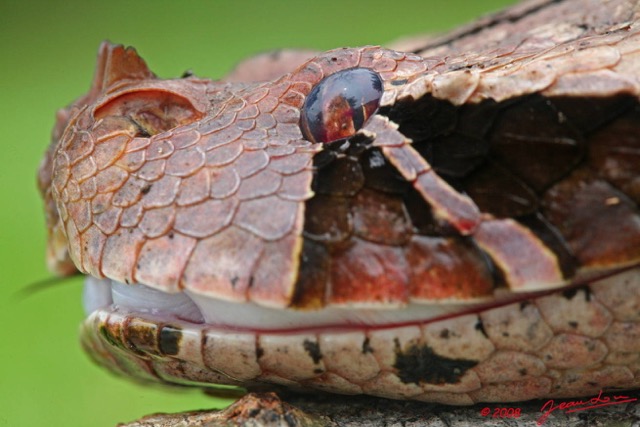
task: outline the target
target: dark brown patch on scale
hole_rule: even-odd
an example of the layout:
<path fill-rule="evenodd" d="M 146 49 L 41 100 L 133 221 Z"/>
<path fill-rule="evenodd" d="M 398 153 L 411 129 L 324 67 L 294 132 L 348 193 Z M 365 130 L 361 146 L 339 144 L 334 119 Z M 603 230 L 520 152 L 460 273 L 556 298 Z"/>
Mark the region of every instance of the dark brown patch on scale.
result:
<path fill-rule="evenodd" d="M 483 334 L 484 337 L 489 338 L 489 336 L 486 331 L 483 321 L 479 318 L 475 326 L 475 329 L 479 331 Z"/>
<path fill-rule="evenodd" d="M 146 322 L 142 323 L 134 320 L 129 322 L 128 323 L 125 332 L 127 343 L 132 347 L 134 351 L 155 355 L 159 355 L 158 340 L 157 336 L 158 332 L 158 328 L 156 324 Z"/>
<path fill-rule="evenodd" d="M 318 364 L 322 358 L 322 354 L 320 350 L 319 346 L 317 342 L 310 341 L 308 340 L 304 340 L 303 345 L 303 346 L 305 350 L 313 360 L 314 364 Z"/>
<path fill-rule="evenodd" d="M 325 246 L 317 243 L 310 239 L 305 237 L 303 241 L 303 246 L 300 259 L 300 267 L 294 295 L 292 301 L 292 307 L 319 308 L 324 307 L 325 285 L 328 281 L 329 263 L 329 255 Z"/>
<path fill-rule="evenodd" d="M 401 350 L 399 344 L 396 340 L 396 361 L 394 366 L 401 381 L 406 384 L 412 383 L 417 384 L 423 383 L 436 384 L 453 384 L 458 383 L 467 370 L 477 365 L 477 361 L 462 359 L 451 359 L 437 355 L 428 345 L 411 345 Z"/>
<path fill-rule="evenodd" d="M 370 344 L 370 340 L 369 337 L 366 337 L 362 345 L 362 353 L 365 354 L 369 353 L 373 353 L 373 349 Z"/>
<path fill-rule="evenodd" d="M 586 301 L 590 301 L 590 293 L 588 288 L 583 286 L 583 287 L 570 288 L 563 291 L 562 293 L 563 297 L 567 299 L 567 300 L 571 300 L 582 291 L 584 291 L 584 296 Z"/>
<path fill-rule="evenodd" d="M 160 331 L 160 335 L 159 346 L 161 353 L 168 355 L 177 355 L 179 351 L 180 347 L 180 343 L 182 339 L 182 332 L 180 328 L 172 326 L 167 325 L 162 327 Z"/>
<path fill-rule="evenodd" d="M 525 226 L 537 236 L 548 248 L 552 250 L 557 258 L 560 267 L 564 277 L 571 277 L 575 274 L 577 262 L 576 258 L 558 230 L 539 212 L 533 214 L 519 217 L 518 221 Z"/>
<path fill-rule="evenodd" d="M 532 304 L 530 301 L 526 301 L 526 300 L 521 302 L 519 307 L 521 311 L 525 310 L 528 306 Z"/>

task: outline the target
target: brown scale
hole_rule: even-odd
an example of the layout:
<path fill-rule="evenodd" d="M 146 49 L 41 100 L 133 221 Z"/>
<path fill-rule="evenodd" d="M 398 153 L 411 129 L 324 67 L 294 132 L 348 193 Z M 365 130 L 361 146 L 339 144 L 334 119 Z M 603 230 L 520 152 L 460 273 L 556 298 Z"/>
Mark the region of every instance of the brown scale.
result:
<path fill-rule="evenodd" d="M 398 102 L 393 108 L 380 111 L 398 125 L 402 133 L 413 140 L 413 146 L 451 186 L 471 197 L 482 212 L 501 218 L 512 218 L 528 228 L 555 254 L 566 279 L 571 280 L 580 269 L 608 269 L 630 264 L 640 260 L 640 156 L 640 140 L 633 130 L 640 117 L 638 102 L 629 95 L 603 99 L 547 98 L 534 95 L 498 103 L 492 101 L 458 107 L 428 96 L 416 101 Z M 340 141 L 330 144 L 314 160 L 315 172 L 313 187 L 317 195 L 307 203 L 305 215 L 305 239 L 300 274 L 294 306 L 308 307 L 353 300 L 365 303 L 405 303 L 412 299 L 473 298 L 491 294 L 503 279 L 491 261 L 473 242 L 473 237 L 461 237 L 449 226 L 435 220 L 427 203 L 370 142 L 357 137 L 348 142 Z"/>

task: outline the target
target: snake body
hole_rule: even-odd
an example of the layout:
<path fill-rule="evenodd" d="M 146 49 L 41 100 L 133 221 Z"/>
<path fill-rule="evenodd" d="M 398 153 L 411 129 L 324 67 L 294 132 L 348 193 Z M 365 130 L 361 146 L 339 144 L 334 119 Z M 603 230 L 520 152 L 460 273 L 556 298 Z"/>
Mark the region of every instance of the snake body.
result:
<path fill-rule="evenodd" d="M 404 52 L 368 46 L 322 52 L 272 79 L 254 82 L 213 81 L 192 76 L 166 80 L 157 78 L 133 49 L 106 43 L 100 49 L 96 75 L 89 93 L 59 112 L 52 142 L 38 175 L 50 229 L 49 264 L 57 273 L 87 273 L 89 290 L 103 295 L 82 325 L 82 343 L 93 359 L 115 372 L 143 381 L 211 387 L 222 384 L 261 390 L 272 386 L 464 405 L 480 402 L 593 395 L 600 391 L 640 388 L 640 29 L 636 1 L 563 1 L 530 1 Z M 315 142 L 300 130 L 307 96 L 330 75 L 360 67 L 374 72 L 383 83 L 378 109 L 347 137 L 330 143 Z"/>

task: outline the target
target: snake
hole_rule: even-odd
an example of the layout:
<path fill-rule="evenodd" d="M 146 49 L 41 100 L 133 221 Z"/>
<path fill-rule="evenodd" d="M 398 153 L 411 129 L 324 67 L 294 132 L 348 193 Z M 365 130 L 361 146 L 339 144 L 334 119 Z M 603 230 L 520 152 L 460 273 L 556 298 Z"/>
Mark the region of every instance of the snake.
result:
<path fill-rule="evenodd" d="M 640 388 L 640 7 L 635 0 L 528 0 L 454 31 L 392 49 L 370 46 L 314 52 L 277 51 L 240 64 L 234 73 L 217 81 L 188 74 L 172 79 L 158 79 L 134 49 L 106 42 L 100 46 L 95 76 L 88 93 L 60 111 L 38 175 L 48 229 L 48 267 L 59 275 L 85 274 L 84 303 L 87 316 L 81 326 L 81 343 L 93 360 L 114 373 L 145 383 L 211 388 L 278 389 L 371 396 L 457 405 L 583 396 Z"/>

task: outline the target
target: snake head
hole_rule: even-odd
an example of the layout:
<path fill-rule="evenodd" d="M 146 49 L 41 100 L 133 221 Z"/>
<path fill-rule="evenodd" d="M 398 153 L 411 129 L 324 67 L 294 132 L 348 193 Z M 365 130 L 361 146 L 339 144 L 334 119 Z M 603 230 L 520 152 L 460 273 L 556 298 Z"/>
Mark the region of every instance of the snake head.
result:
<path fill-rule="evenodd" d="M 99 278 L 106 277 L 122 283 L 141 283 L 174 293 L 185 289 L 210 297 L 239 302 L 251 301 L 274 307 L 322 304 L 327 274 L 310 273 L 304 265 L 325 265 L 315 259 L 326 258 L 327 250 L 303 249 L 305 214 L 306 201 L 314 195 L 315 154 L 322 150 L 322 143 L 305 137 L 300 126 L 302 104 L 315 86 L 341 71 L 364 67 L 379 75 L 385 88 L 427 69 L 422 57 L 373 47 L 334 50 L 321 54 L 273 80 L 250 83 L 205 80 L 193 77 L 163 80 L 155 77 L 133 50 L 105 43 L 100 49 L 97 72 L 89 93 L 60 113 L 53 142 L 41 170 L 41 188 L 49 209 L 50 263 L 59 273 L 71 270 L 71 260 L 78 270 Z M 406 293 L 395 286 L 380 293 L 382 301 L 387 301 L 387 292 L 405 298 Z M 363 128 L 360 140 L 366 143 L 373 137 Z M 315 277 L 311 283 L 297 284 L 298 277 Z M 352 104 L 342 104 L 343 111 L 357 110 Z M 299 295 L 313 295 L 309 302 Z M 372 106 L 366 118 L 376 110 Z M 339 209 L 330 215 L 344 213 Z"/>
<path fill-rule="evenodd" d="M 58 272 L 87 272 L 83 344 L 97 361 L 121 373 L 141 379 L 188 385 L 226 384 L 260 388 L 269 383 L 300 388 L 459 404 L 560 397 L 639 387 L 637 356 L 640 235 L 638 66 L 640 29 L 624 9 L 602 1 L 601 25 L 584 24 L 584 10 L 567 1 L 528 10 L 520 8 L 409 53 L 371 46 L 323 52 L 300 64 L 243 84 L 232 78 L 218 82 L 191 77 L 163 80 L 156 78 L 133 50 L 105 43 L 101 48 L 96 75 L 89 93 L 61 112 L 39 176 L 50 228 L 50 263 Z M 549 16 L 563 18 L 560 38 L 549 36 Z"/>
<path fill-rule="evenodd" d="M 539 154 L 541 144 L 500 118 L 521 110 L 536 112 L 525 117 L 553 117 L 546 96 L 565 106 L 565 98 L 553 93 L 552 71 L 534 85 L 518 83 L 547 68 L 544 62 L 513 69 L 510 100 L 497 92 L 483 65 L 460 70 L 459 64 L 371 46 L 323 52 L 276 78 L 249 83 L 196 78 L 158 79 L 133 49 L 106 43 L 101 47 L 96 75 L 88 93 L 60 113 L 52 144 L 41 170 L 41 186 L 49 213 L 51 266 L 63 273 L 77 269 L 94 277 L 146 285 L 174 294 L 184 290 L 214 299 L 279 308 L 318 308 L 334 305 L 404 306 L 412 300 L 469 300 L 491 298 L 496 286 L 523 293 L 563 287 L 576 271 L 576 260 L 600 262 L 603 253 L 570 253 L 579 242 L 564 241 L 562 216 L 592 222 L 593 209 L 579 209 L 587 184 L 617 203 L 606 206 L 606 216 L 617 214 L 634 230 L 636 214 L 632 201 L 595 177 L 576 174 L 561 183 L 584 158 L 583 137 L 562 121 L 553 121 L 553 137 L 544 140 L 557 154 Z M 610 258 L 624 266 L 634 259 L 638 247 L 632 232 L 623 244 L 618 243 Z M 432 260 L 443 269 L 443 278 L 434 279 Z M 624 111 L 632 100 L 625 96 L 615 103 Z M 539 218 L 546 213 L 555 224 Z M 557 204 L 556 197 L 572 203 Z"/>

